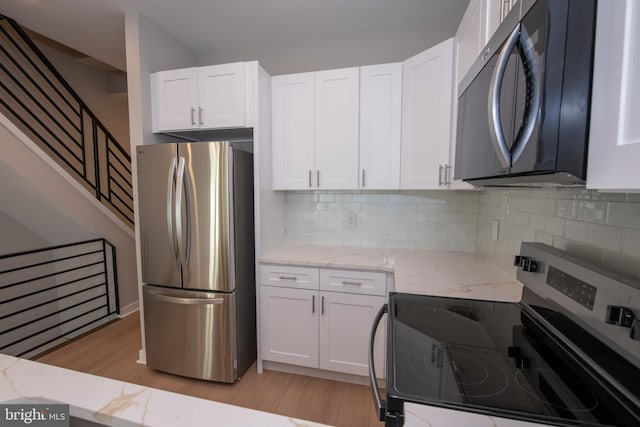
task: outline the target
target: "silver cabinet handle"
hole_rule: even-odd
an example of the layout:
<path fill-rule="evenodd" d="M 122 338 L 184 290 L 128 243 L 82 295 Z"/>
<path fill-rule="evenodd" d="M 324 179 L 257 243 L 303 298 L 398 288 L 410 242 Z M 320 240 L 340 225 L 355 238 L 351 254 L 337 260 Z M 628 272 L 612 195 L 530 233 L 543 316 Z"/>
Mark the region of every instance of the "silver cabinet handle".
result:
<path fill-rule="evenodd" d="M 196 111 L 194 107 L 191 107 L 191 124 L 194 125 L 196 124 L 195 117 L 195 111 Z"/>
<path fill-rule="evenodd" d="M 325 298 L 323 295 L 321 298 L 321 314 L 324 315 L 325 311 L 324 304 Z"/>
<path fill-rule="evenodd" d="M 375 370 L 374 357 L 375 338 L 376 332 L 383 316 L 388 312 L 388 305 L 384 304 L 380 309 L 375 317 L 369 340 L 368 363 L 369 361 L 369 377 L 370 383 L 374 397 L 375 406 L 377 411 L 378 420 L 384 421 L 386 412 L 385 402 L 381 398 L 380 390 L 378 389 Z"/>
<path fill-rule="evenodd" d="M 365 169 L 362 169 L 362 186 L 364 189 L 365 185 Z"/>
<path fill-rule="evenodd" d="M 177 266 L 180 262 L 176 242 L 174 235 L 174 217 L 175 195 L 175 184 L 177 161 L 173 156 L 169 170 L 167 182 L 167 207 L 166 205 L 167 230 L 172 251 Z"/>
<path fill-rule="evenodd" d="M 445 185 L 447 185 L 451 184 L 452 178 L 452 166 L 447 164 L 444 169 L 444 181 Z"/>
<path fill-rule="evenodd" d="M 282 280 L 288 280 L 297 281 L 297 277 L 293 276 L 281 276 L 283 275 L 277 277 L 279 278 L 277 279 Z"/>
<path fill-rule="evenodd" d="M 356 281 L 350 281 L 344 280 L 341 282 L 344 286 L 345 285 L 362 286 L 362 282 Z"/>
<path fill-rule="evenodd" d="M 489 128 L 494 148 L 503 167 L 507 168 L 511 166 L 511 153 L 506 143 L 502 127 L 500 110 L 500 90 L 508 61 L 511 52 L 517 43 L 520 32 L 520 24 L 511 33 L 499 55 L 495 70 L 491 80 L 489 91 L 488 108 Z"/>
<path fill-rule="evenodd" d="M 312 187 L 312 172 L 310 169 L 308 172 L 308 181 L 309 187 Z"/>
<path fill-rule="evenodd" d="M 320 172 L 318 169 L 316 172 L 316 183 L 317 187 L 320 187 Z"/>
<path fill-rule="evenodd" d="M 315 312 L 315 295 L 312 295 L 312 314 L 316 313 Z"/>
<path fill-rule="evenodd" d="M 198 112 L 199 123 L 200 125 L 204 124 L 202 116 L 203 110 L 203 108 L 201 107 L 199 107 Z"/>
<path fill-rule="evenodd" d="M 438 186 L 442 186 L 443 184 L 442 175 L 443 169 L 443 165 L 439 165 L 438 178 Z"/>

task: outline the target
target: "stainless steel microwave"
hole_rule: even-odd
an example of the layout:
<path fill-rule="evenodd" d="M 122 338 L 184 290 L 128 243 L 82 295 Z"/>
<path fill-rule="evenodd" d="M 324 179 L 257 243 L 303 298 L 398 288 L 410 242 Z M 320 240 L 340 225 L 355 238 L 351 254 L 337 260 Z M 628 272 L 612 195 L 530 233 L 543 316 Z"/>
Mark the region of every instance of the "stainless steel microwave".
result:
<path fill-rule="evenodd" d="M 460 84 L 459 88 L 457 133 L 455 167 L 455 178 L 464 180 L 476 185 L 584 185 L 586 176 L 593 56 L 595 38 L 596 0 L 519 0 L 507 16 Z"/>

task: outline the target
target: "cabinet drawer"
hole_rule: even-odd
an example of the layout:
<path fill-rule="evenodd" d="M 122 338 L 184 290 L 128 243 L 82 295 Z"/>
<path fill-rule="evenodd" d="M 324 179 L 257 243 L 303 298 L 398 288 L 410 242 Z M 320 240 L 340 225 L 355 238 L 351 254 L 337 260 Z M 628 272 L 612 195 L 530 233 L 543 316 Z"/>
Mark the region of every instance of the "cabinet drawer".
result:
<path fill-rule="evenodd" d="M 260 264 L 260 285 L 298 288 L 303 289 L 319 289 L 319 269 L 315 268 L 265 264 Z"/>
<path fill-rule="evenodd" d="M 379 272 L 367 272 L 347 270 L 322 269 L 320 272 L 320 290 L 327 291 L 384 296 L 386 292 L 386 274 Z"/>

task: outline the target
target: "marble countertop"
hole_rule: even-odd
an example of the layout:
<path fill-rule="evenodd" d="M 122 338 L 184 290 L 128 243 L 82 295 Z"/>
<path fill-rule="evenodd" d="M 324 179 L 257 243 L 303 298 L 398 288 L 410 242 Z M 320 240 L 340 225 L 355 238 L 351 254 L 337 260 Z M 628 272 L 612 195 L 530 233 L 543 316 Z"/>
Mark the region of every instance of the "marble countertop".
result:
<path fill-rule="evenodd" d="M 317 245 L 282 245 L 263 254 L 259 260 L 264 263 L 283 264 L 304 266 L 356 269 L 382 271 L 394 274 L 395 291 L 400 292 L 512 302 L 520 301 L 523 286 L 516 279 L 511 278 L 488 261 L 478 258 L 474 253 L 420 250 L 367 248 Z"/>
<path fill-rule="evenodd" d="M 14 357 L 0 354 L 0 403 L 59 403 L 70 404 L 70 416 L 109 426 L 165 426 L 169 427 L 184 426 L 220 425 L 243 427 L 265 426 L 300 427 L 320 427 L 320 424 L 179 394 L 96 376 Z"/>

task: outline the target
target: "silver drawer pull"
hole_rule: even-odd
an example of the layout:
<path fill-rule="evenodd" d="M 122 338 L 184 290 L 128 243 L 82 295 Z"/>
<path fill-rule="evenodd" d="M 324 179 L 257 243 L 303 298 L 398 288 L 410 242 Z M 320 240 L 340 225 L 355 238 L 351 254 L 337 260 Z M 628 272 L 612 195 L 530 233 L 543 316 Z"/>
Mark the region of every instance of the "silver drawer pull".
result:
<path fill-rule="evenodd" d="M 282 275 L 277 278 L 280 280 L 288 280 L 297 281 L 297 277 L 293 276 L 282 276 Z"/>
<path fill-rule="evenodd" d="M 348 281 L 344 280 L 343 279 L 342 284 L 345 285 L 362 286 L 362 282 L 354 281 Z"/>

